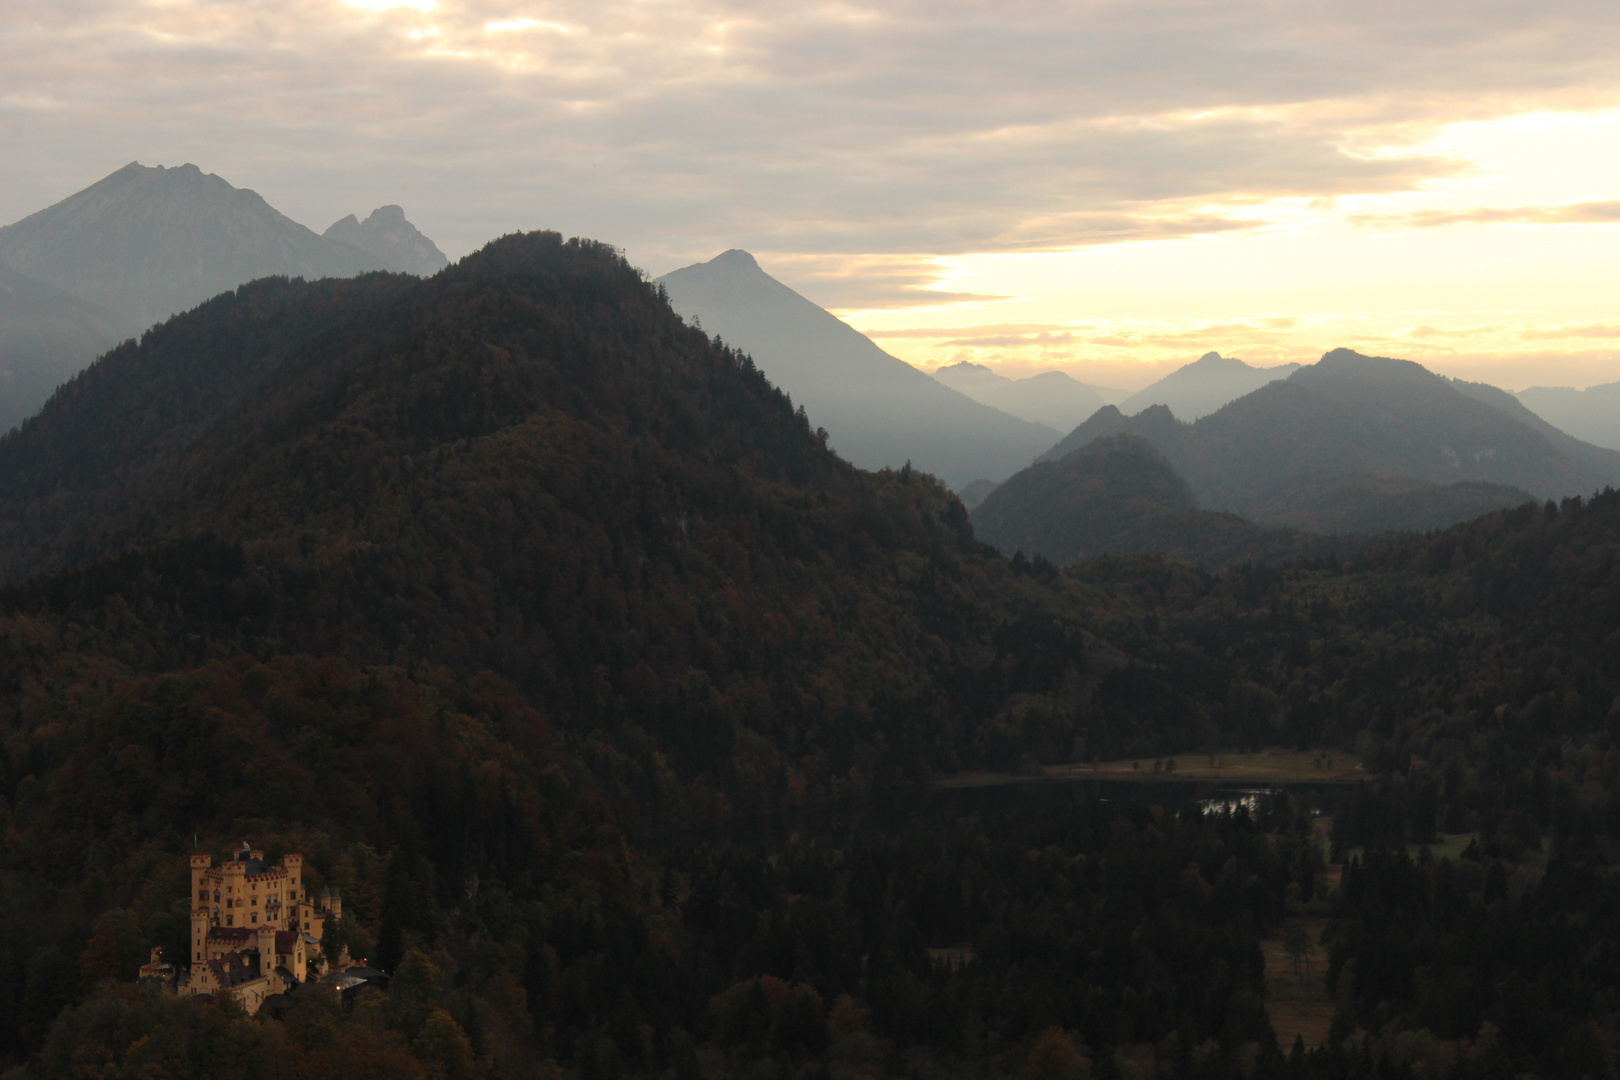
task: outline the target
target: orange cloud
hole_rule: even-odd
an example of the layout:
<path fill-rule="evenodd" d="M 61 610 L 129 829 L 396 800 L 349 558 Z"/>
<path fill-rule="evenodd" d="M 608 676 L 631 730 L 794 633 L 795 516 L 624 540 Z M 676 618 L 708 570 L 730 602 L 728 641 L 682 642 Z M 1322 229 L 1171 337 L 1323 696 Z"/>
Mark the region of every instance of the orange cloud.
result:
<path fill-rule="evenodd" d="M 1584 224 L 1620 222 L 1620 201 L 1599 201 L 1548 207 L 1480 208 L 1461 211 L 1423 211 L 1394 215 L 1355 215 L 1349 219 L 1358 226 L 1384 227 L 1397 226 L 1428 228 L 1472 224 Z"/>

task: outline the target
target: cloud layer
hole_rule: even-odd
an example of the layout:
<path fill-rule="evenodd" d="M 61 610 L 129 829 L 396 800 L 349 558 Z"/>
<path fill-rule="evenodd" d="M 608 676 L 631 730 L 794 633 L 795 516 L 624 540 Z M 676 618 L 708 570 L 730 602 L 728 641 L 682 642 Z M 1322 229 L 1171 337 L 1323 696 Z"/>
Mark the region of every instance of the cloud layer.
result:
<path fill-rule="evenodd" d="M 654 263 L 694 258 L 730 246 L 804 254 L 903 255 L 1050 249 L 1254 228 L 1243 208 L 1281 196 L 1323 197 L 1404 190 L 1462 166 L 1397 152 L 1443 122 L 1615 96 L 1620 7 L 1592 0 L 1540 5 L 1475 2 L 1421 5 L 1385 0 L 976 3 L 948 0 L 787 5 L 739 0 L 375 0 L 14 0 L 0 29 L 0 119 L 7 147 L 0 215 L 10 221 L 130 160 L 177 165 L 182 157 L 263 193 L 312 225 L 379 201 L 403 201 L 448 250 L 463 251 L 503 229 L 552 225 L 621 243 Z"/>

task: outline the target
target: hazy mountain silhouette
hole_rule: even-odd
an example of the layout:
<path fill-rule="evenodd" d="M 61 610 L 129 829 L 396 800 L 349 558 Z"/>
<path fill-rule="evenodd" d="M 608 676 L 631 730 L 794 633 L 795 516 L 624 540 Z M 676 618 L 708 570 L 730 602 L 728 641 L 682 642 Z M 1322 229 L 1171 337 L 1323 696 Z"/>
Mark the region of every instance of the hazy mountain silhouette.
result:
<path fill-rule="evenodd" d="M 999 485 L 995 482 L 982 478 L 964 485 L 957 490 L 957 495 L 967 509 L 971 510 L 980 504 Z"/>
<path fill-rule="evenodd" d="M 1182 367 L 1124 400 L 1118 407 L 1127 415 L 1133 415 L 1153 405 L 1164 405 L 1179 419 L 1190 422 L 1218 410 L 1225 405 L 1271 382 L 1288 377 L 1300 368 L 1299 364 L 1288 364 L 1267 368 L 1254 367 L 1239 359 L 1222 357 L 1218 352 L 1208 352 L 1197 360 Z"/>
<path fill-rule="evenodd" d="M 1517 400 L 1541 418 L 1577 438 L 1604 448 L 1620 451 L 1620 381 L 1577 390 L 1567 387 L 1531 387 L 1516 394 Z"/>
<path fill-rule="evenodd" d="M 1388 523 L 1403 505 L 1410 515 L 1390 528 L 1429 528 L 1454 512 L 1469 517 L 1483 501 L 1498 498 L 1507 506 L 1524 491 L 1540 499 L 1587 493 L 1620 481 L 1620 454 L 1578 442 L 1533 417 L 1515 416 L 1516 404 L 1493 402 L 1493 388 L 1455 384 L 1409 361 L 1368 357 L 1340 348 L 1284 380 L 1273 382 L 1191 424 L 1178 422 L 1165 407 L 1151 407 L 1133 418 L 1106 407 L 1060 442 L 1043 460 L 1056 460 L 1100 437 L 1130 432 L 1148 440 L 1185 476 L 1204 505 L 1257 517 L 1290 506 L 1286 519 L 1298 524 L 1302 506 L 1317 508 L 1310 527 L 1325 529 L 1358 515 Z M 1336 478 L 1355 475 L 1405 478 L 1443 486 L 1459 483 L 1498 485 L 1500 490 L 1474 487 L 1466 491 L 1384 491 L 1396 503 L 1373 510 L 1366 505 L 1368 490 L 1340 485 Z M 1335 493 L 1352 504 L 1328 510 Z"/>
<path fill-rule="evenodd" d="M 1014 380 L 982 365 L 964 361 L 937 369 L 933 376 L 942 383 L 982 403 L 1017 417 L 1046 425 L 1060 431 L 1067 431 L 1085 420 L 1110 400 L 1107 389 L 1081 383 L 1062 371 L 1050 371 Z"/>
<path fill-rule="evenodd" d="M 1193 491 L 1146 439 L 1125 434 L 1099 439 L 1056 460 L 1039 462 L 999 485 L 970 515 L 977 536 L 1007 554 L 1041 555 L 1060 565 L 1102 555 L 1159 554 L 1215 569 L 1235 562 L 1274 562 L 1302 556 L 1346 553 L 1354 549 L 1354 542 L 1262 527 L 1232 514 L 1199 510 Z"/>
<path fill-rule="evenodd" d="M 65 200 L 0 229 L 0 262 L 103 308 L 141 329 L 244 282 L 267 276 L 340 277 L 391 267 L 389 260 L 346 242 L 325 238 L 273 209 L 258 193 L 237 187 L 190 164 L 169 168 L 130 164 Z M 371 231 L 357 225 L 363 239 L 376 243 L 404 232 L 386 215 Z"/>
<path fill-rule="evenodd" d="M 357 248 L 373 256 L 381 264 L 378 268 L 427 276 L 444 268 L 450 262 L 435 244 L 406 219 L 403 209 L 396 204 L 375 209 L 362 223 L 351 214 L 333 224 L 322 234 L 325 238 Z"/>
<path fill-rule="evenodd" d="M 848 460 L 869 470 L 909 462 L 957 487 L 979 478 L 1001 479 L 1029 463 L 1058 433 L 1055 429 L 1013 417 L 971 399 L 883 351 L 868 338 L 765 273 L 749 253 L 733 249 L 708 262 L 679 269 L 657 280 L 668 290 L 670 303 L 683 317 L 700 321 L 704 331 L 748 352 L 767 377 L 807 411 L 812 425 L 827 429 L 831 445 Z"/>
<path fill-rule="evenodd" d="M 0 263 L 0 434 L 33 415 L 59 385 L 135 329 L 126 320 Z"/>

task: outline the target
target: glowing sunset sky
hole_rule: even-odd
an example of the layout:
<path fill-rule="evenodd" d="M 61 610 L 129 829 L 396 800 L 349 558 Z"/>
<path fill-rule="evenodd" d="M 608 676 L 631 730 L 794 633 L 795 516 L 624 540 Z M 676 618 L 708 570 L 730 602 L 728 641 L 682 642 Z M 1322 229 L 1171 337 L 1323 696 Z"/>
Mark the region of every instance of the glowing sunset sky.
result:
<path fill-rule="evenodd" d="M 15 221 L 126 164 L 199 164 L 318 230 L 343 215 L 394 201 L 453 258 L 506 231 L 542 227 L 609 240 L 654 274 L 744 246 L 772 273 L 869 332 L 893 352 L 925 367 L 966 357 L 1018 370 L 1058 364 L 1089 380 L 1133 387 L 1210 348 L 1260 363 L 1311 359 L 1341 344 L 1516 388 L 1538 383 L 1584 386 L 1620 377 L 1620 4 L 1295 0 L 1291 2 L 969 3 L 751 3 L 744 0 L 411 1 L 6 0 L 0 25 L 0 222 Z"/>

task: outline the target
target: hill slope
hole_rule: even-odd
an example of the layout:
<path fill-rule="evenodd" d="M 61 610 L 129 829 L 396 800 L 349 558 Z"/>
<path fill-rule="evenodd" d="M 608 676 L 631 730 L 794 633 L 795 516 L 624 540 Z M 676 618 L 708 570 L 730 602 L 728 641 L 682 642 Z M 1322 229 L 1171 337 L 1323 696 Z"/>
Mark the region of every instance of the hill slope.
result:
<path fill-rule="evenodd" d="M 54 205 L 0 229 L 0 262 L 116 314 L 141 329 L 245 282 L 266 276 L 341 277 L 392 266 L 390 261 L 367 250 L 320 236 L 275 210 L 256 192 L 239 188 L 190 164 L 174 168 L 144 167 L 134 162 Z"/>
<path fill-rule="evenodd" d="M 1333 485 L 1344 476 L 1399 477 L 1441 486 L 1458 483 L 1496 485 L 1505 506 L 1527 491 L 1539 499 L 1589 492 L 1620 480 L 1620 455 L 1578 442 L 1530 417 L 1521 417 L 1477 388 L 1468 392 L 1410 362 L 1334 350 L 1315 365 L 1266 386 L 1189 425 L 1157 406 L 1129 419 L 1116 409 L 1103 409 L 1044 456 L 1049 461 L 1103 436 L 1131 432 L 1149 441 L 1185 476 L 1204 505 L 1248 515 L 1289 501 L 1322 503 L 1323 491 L 1295 498 L 1291 493 Z M 1439 508 L 1449 504 L 1472 511 L 1487 488 L 1475 488 L 1462 495 L 1435 489 L 1428 507 L 1411 502 L 1411 491 L 1399 498 L 1415 515 L 1404 528 L 1431 527 Z"/>
<path fill-rule="evenodd" d="M 1264 528 L 1230 514 L 1200 511 L 1190 488 L 1146 440 L 1129 434 L 1100 439 L 1055 461 L 1039 462 L 1004 482 L 973 510 L 970 518 L 979 537 L 1009 555 L 1019 550 L 1064 565 L 1102 555 L 1156 554 L 1210 568 L 1219 568 L 1235 562 L 1273 562 L 1301 556 L 1348 552 L 1351 546 L 1293 532 Z"/>
<path fill-rule="evenodd" d="M 667 289 L 671 305 L 686 318 L 700 320 L 704 330 L 749 353 L 771 381 L 807 409 L 812 425 L 827 428 L 833 448 L 862 468 L 898 467 L 907 461 L 957 487 L 980 478 L 998 480 L 1023 467 L 1052 442 L 1057 430 L 1007 415 L 972 400 L 883 351 L 862 334 L 767 275 L 748 252 L 733 249 L 706 263 L 679 269 L 657 280 Z"/>
<path fill-rule="evenodd" d="M 134 329 L 118 317 L 0 263 L 0 435 L 36 412 L 57 387 Z"/>
<path fill-rule="evenodd" d="M 313 338 L 363 317 L 397 297 L 416 279 L 375 273 L 361 278 L 309 282 L 267 278 L 220 296 L 116 348 L 61 387 L 24 427 L 0 438 L 0 583 L 59 568 L 117 548 L 119 524 L 140 502 L 151 474 L 176 467 L 187 448 L 226 418 L 246 394 Z"/>
<path fill-rule="evenodd" d="M 861 474 L 832 454 L 751 362 L 687 328 L 612 251 L 544 235 L 508 238 L 428 281 L 381 277 L 350 282 L 260 283 L 219 298 L 106 357 L 0 447 L 1 515 L 10 530 L 0 551 L 12 580 L 45 567 L 63 572 L 15 586 L 14 602 L 41 615 L 151 596 L 144 640 L 169 665 L 228 653 L 335 653 L 366 664 L 406 655 L 509 678 L 568 733 L 642 731 L 665 759 L 605 766 L 644 811 L 673 821 L 713 812 L 719 791 L 731 805 L 777 806 L 793 776 L 801 791 L 830 793 L 904 770 L 946 766 L 972 749 L 965 718 L 992 708 L 983 688 L 947 693 L 969 677 L 959 650 L 980 648 L 1005 609 L 1005 569 L 974 541 L 959 502 L 920 472 Z M 232 375 L 187 399 L 195 371 L 217 361 Z M 133 386 L 155 387 L 138 410 L 120 407 Z M 839 705 L 812 687 L 829 678 L 841 685 Z M 718 697 L 694 690 L 695 670 Z M 687 789 L 702 775 L 708 796 Z"/>
<path fill-rule="evenodd" d="M 123 445 L 145 457 L 123 500 L 64 513 L 63 536 L 97 527 L 123 550 L 0 590 L 0 1058 L 35 1080 L 90 1075 L 495 1076 L 700 1076 L 708 1069 L 880 1075 L 896 1062 L 963 1061 L 987 1075 L 1028 1054 L 1044 1073 L 1079 1075 L 1081 1042 L 1107 1072 L 1160 1045 L 1166 1068 L 1332 1080 L 1365 1040 L 1288 1063 L 1268 1030 L 1260 940 L 1302 899 L 1343 920 L 1330 963 L 1356 961 L 1339 1001 L 1347 1020 L 1390 1041 L 1428 1048 L 1505 1019 L 1466 1074 L 1602 1075 L 1615 1026 L 1602 960 L 1620 938 L 1610 864 L 1620 783 L 1609 748 L 1620 681 L 1620 495 L 1513 509 L 1437 535 L 1381 542 L 1348 566 L 1243 567 L 1218 576 L 1152 557 L 1093 560 L 1068 573 L 999 559 L 970 537 L 957 500 L 915 471 L 863 474 L 835 458 L 745 357 L 686 327 L 611 248 L 544 235 L 506 238 L 429 281 L 271 282 L 205 304 L 142 342 L 114 351 L 8 442 L 21 461 L 54 462 L 43 433 L 88 447 L 72 483 L 105 482 Z M 153 945 L 188 946 L 187 856 L 243 839 L 306 855 L 306 884 L 344 893 L 343 940 L 393 973 L 391 989 L 348 1008 L 302 992 L 283 1021 L 137 989 L 129 976 Z M 1333 845 L 1369 852 L 1325 898 L 1310 817 L 1290 798 L 1256 800 L 1253 813 L 1206 814 L 1047 786 L 1035 815 L 981 800 L 915 821 L 900 844 L 858 796 L 960 766 L 1031 773 L 1052 762 L 1210 753 L 1268 743 L 1355 748 L 1376 781 L 1311 797 L 1334 809 Z M 1187 489 L 1124 443 L 1120 492 L 1184 513 Z M 239 374 L 161 421 L 163 407 L 210 358 L 214 325 Z M 303 294 L 350 311 L 311 333 L 253 313 Z M 638 835 L 745 816 L 739 844 L 717 829 L 656 853 Z M 1406 858 L 1438 830 L 1480 834 L 1459 859 Z M 859 830 L 782 811 L 849 796 Z M 161 422 L 119 415 L 118 396 L 147 377 L 170 386 L 142 402 Z M 939 964 L 932 948 L 974 949 L 973 963 Z M 76 501 L 45 476 L 43 503 Z"/>
<path fill-rule="evenodd" d="M 1210 352 L 1125 399 L 1119 406 L 1126 415 L 1134 415 L 1154 405 L 1164 405 L 1179 419 L 1191 422 L 1271 382 L 1288 377 L 1299 369 L 1299 364 L 1287 364 L 1269 368 L 1256 368 L 1239 359 L 1223 357 L 1217 352 Z"/>

